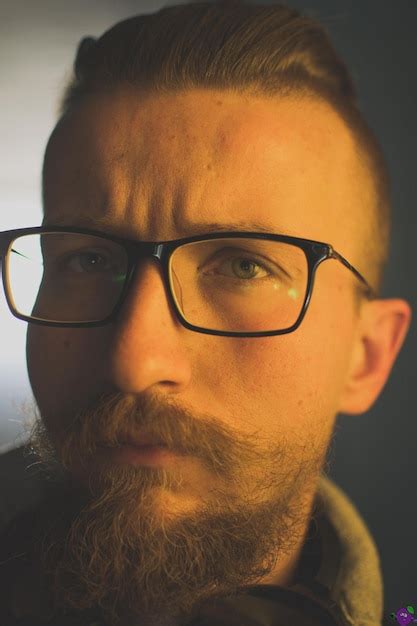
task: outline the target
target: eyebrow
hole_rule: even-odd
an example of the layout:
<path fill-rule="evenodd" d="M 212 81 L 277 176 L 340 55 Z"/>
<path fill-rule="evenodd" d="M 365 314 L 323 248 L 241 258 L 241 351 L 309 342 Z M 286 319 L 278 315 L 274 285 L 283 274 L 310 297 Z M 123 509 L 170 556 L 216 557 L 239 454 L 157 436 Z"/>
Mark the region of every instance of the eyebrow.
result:
<path fill-rule="evenodd" d="M 247 221 L 221 222 L 200 223 L 202 222 L 191 223 L 189 222 L 181 227 L 182 236 L 189 236 L 222 231 L 242 231 L 259 232 L 276 234 L 292 234 L 288 230 L 284 233 L 272 225 L 265 224 L 257 221 L 251 220 Z M 45 219 L 43 226 L 47 227 L 53 225 L 59 226 L 95 228 L 99 229 L 102 228 L 115 232 L 120 229 L 120 225 L 110 216 L 97 216 L 82 215 L 58 219 L 53 221 Z"/>

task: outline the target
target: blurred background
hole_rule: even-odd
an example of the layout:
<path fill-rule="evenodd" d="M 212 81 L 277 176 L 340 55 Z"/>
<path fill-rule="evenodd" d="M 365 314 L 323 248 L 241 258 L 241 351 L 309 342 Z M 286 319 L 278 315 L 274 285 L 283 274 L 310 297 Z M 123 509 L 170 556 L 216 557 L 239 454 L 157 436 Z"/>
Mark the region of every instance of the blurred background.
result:
<path fill-rule="evenodd" d="M 58 99 L 71 72 L 77 43 L 85 35 L 99 36 L 117 21 L 139 13 L 151 13 L 166 5 L 144 0 L 71 0 L 10 1 L 0 1 L 0 230 L 40 225 L 42 219 L 41 196 L 41 171 L 44 148 L 57 118 Z M 417 288 L 417 200 L 416 168 L 417 110 L 417 0 L 289 0 L 288 4 L 321 20 L 327 27 L 339 52 L 348 64 L 359 91 L 361 106 L 382 144 L 391 171 L 394 207 L 391 258 L 386 276 L 383 296 L 405 298 L 416 312 Z M 360 416 L 338 415 L 334 442 L 329 453 L 331 464 L 330 477 L 343 488 L 355 504 L 368 525 L 380 552 L 385 585 L 385 616 L 401 607 L 417 602 L 417 482 L 416 459 L 417 423 L 417 350 L 416 323 L 413 318 L 411 329 L 388 382 L 379 399 L 369 412 Z M 26 441 L 22 429 L 21 403 L 32 397 L 26 366 L 25 345 L 27 324 L 10 315 L 1 288 L 0 293 L 0 453 L 21 445 Z"/>

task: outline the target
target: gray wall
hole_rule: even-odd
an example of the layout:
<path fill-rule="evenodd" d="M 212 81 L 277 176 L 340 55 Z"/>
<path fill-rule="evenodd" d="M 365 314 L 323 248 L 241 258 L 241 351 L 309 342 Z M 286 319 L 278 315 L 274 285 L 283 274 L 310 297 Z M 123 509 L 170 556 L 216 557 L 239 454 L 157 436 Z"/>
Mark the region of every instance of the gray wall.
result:
<path fill-rule="evenodd" d="M 162 5 L 151 2 L 122 0 L 89 1 L 43 0 L 35 2 L 14 0 L 0 3 L 0 187 L 0 230 L 40 224 L 42 216 L 40 201 L 40 176 L 43 148 L 54 123 L 57 100 L 72 63 L 76 45 L 83 34 L 99 35 L 117 20 L 142 12 L 152 12 Z M 305 10 L 326 24 L 339 51 L 347 62 L 359 89 L 361 106 L 381 141 L 390 167 L 393 182 L 394 226 L 391 260 L 384 287 L 384 297 L 405 297 L 416 312 L 417 223 L 416 212 L 416 123 L 417 5 L 416 0 L 290 0 L 289 5 Z M 416 457 L 417 421 L 416 325 L 415 320 L 388 382 L 376 404 L 364 416 L 338 416 L 335 439 L 330 454 L 332 461 L 331 476 L 354 501 L 371 530 L 380 551 L 386 588 L 385 614 L 417 601 L 416 493 L 417 489 Z M 25 352 L 26 323 L 12 318 L 0 294 L 0 443 L 4 449 L 22 443 L 20 403 L 31 395 L 26 369 Z"/>

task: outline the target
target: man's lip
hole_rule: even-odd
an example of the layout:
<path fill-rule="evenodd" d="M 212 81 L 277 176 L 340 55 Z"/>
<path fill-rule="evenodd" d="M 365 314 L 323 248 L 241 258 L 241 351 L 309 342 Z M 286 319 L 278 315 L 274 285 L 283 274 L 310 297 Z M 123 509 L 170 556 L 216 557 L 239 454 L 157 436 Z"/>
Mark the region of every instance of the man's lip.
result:
<path fill-rule="evenodd" d="M 145 444 L 142 442 L 141 444 L 129 442 L 120 442 L 120 446 L 127 446 L 135 448 L 139 450 L 142 450 L 146 448 L 156 448 L 167 449 L 167 446 L 162 444 L 153 443 L 149 444 Z"/>
<path fill-rule="evenodd" d="M 149 436 L 144 436 L 137 439 L 132 438 L 128 437 L 129 438 L 123 438 L 120 443 L 122 445 L 131 445 L 135 447 L 153 446 L 166 447 L 166 444 L 160 440 Z"/>
<path fill-rule="evenodd" d="M 139 439 L 125 438 L 113 445 L 107 444 L 102 444 L 101 447 L 115 452 L 119 451 L 121 454 L 124 450 L 135 449 L 141 453 L 163 453 L 177 457 L 187 457 L 195 455 L 191 450 L 179 447 L 171 446 L 159 442 L 154 438 L 146 437 L 142 437 Z"/>
<path fill-rule="evenodd" d="M 113 444 L 107 443 L 101 443 L 102 447 L 120 447 L 125 445 L 137 448 L 151 447 L 156 447 L 165 448 L 174 453 L 182 455 L 189 455 L 191 450 L 183 448 L 180 446 L 170 446 L 160 439 L 157 438 L 150 435 L 138 435 L 132 436 L 123 434 L 117 439 L 117 443 Z"/>

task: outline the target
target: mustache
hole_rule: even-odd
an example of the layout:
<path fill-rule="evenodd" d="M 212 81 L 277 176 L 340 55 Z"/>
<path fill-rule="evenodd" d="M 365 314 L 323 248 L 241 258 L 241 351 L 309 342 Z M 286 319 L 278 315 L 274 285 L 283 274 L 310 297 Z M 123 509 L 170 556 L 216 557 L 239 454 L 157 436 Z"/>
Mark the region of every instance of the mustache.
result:
<path fill-rule="evenodd" d="M 108 447 L 119 446 L 128 441 L 140 442 L 144 438 L 159 442 L 168 447 L 194 451 L 196 439 L 204 428 L 201 424 L 197 433 L 196 420 L 182 409 L 161 401 L 153 396 L 135 396 L 113 393 L 102 395 L 95 401 L 77 413 L 72 421 L 62 432 L 63 437 L 76 432 L 81 436 L 81 441 L 87 445 Z"/>
<path fill-rule="evenodd" d="M 101 447 L 117 447 L 130 440 L 140 443 L 144 439 L 160 442 L 168 448 L 185 455 L 190 455 L 201 458 L 210 469 L 224 476 L 240 467 L 241 460 L 258 462 L 259 453 L 252 438 L 245 437 L 230 424 L 226 427 L 223 423 L 206 414 L 197 418 L 193 412 L 152 394 L 137 395 L 116 393 L 104 393 L 94 399 L 85 407 L 72 416 L 68 415 L 63 417 L 54 437 L 59 446 L 71 451 L 82 459 L 93 458 Z"/>

